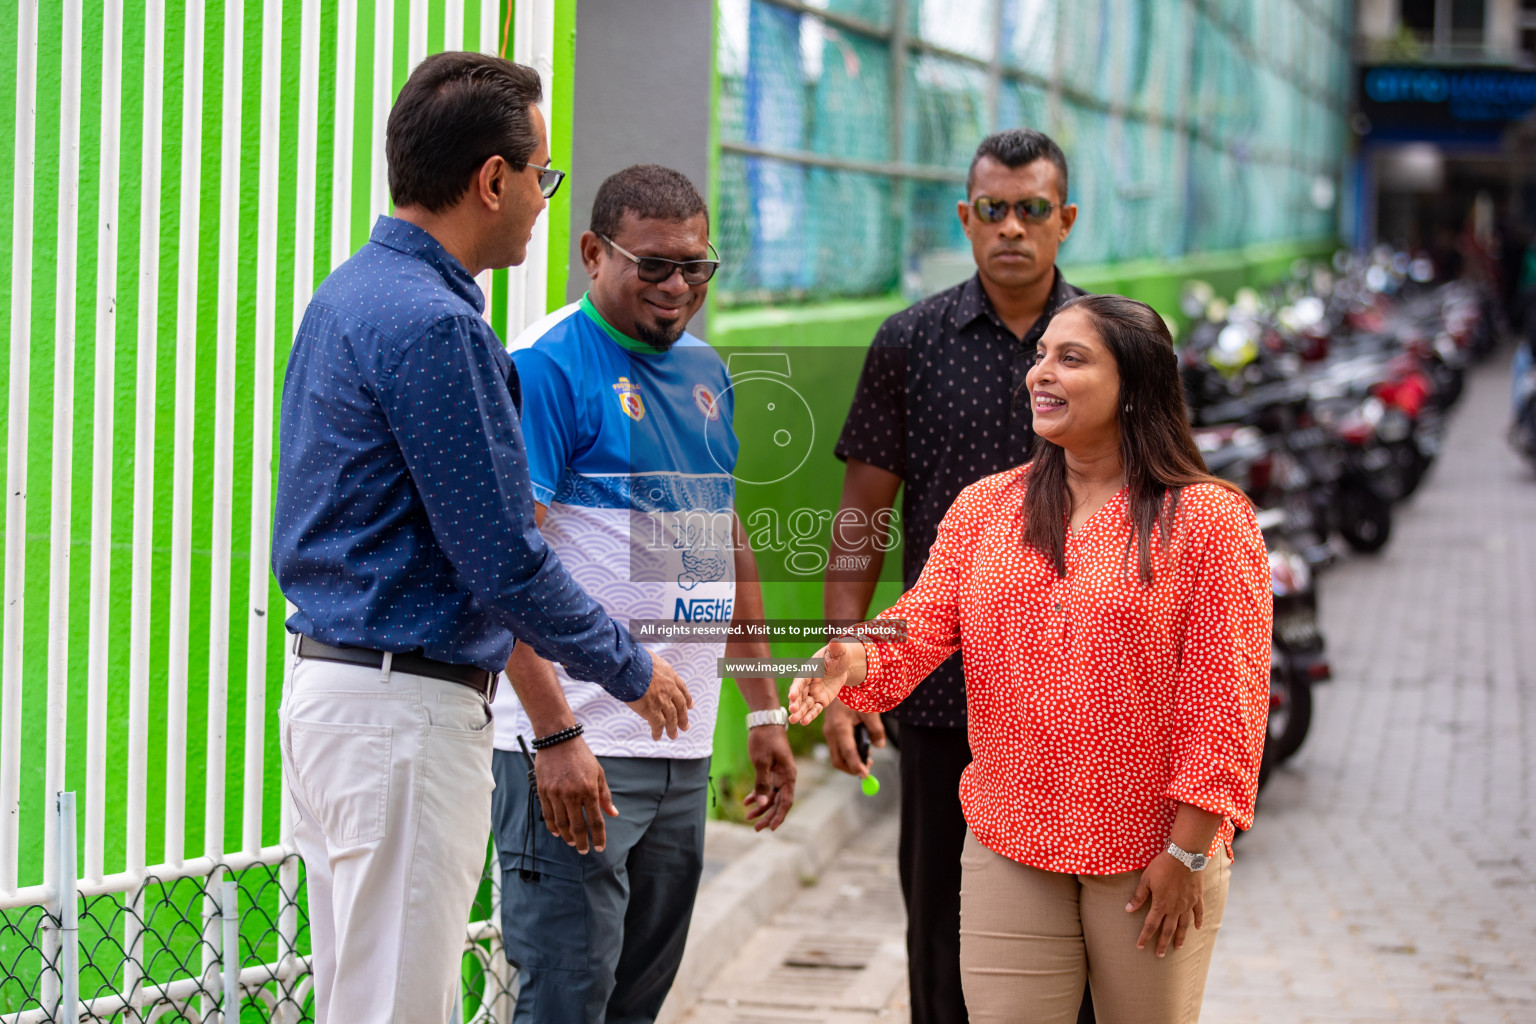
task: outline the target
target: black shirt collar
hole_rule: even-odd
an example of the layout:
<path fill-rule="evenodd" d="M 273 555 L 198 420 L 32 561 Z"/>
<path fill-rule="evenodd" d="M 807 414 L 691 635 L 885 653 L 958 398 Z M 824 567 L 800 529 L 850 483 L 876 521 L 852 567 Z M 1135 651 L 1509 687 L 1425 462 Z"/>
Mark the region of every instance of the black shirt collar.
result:
<path fill-rule="evenodd" d="M 955 311 L 955 322 L 957 327 L 964 328 L 980 316 L 987 316 L 1000 330 L 1012 334 L 996 312 L 980 281 L 979 271 L 962 285 Z M 1058 268 L 1053 268 L 1053 285 L 1039 321 L 1048 321 L 1057 308 L 1075 295 Z M 1036 331 L 1032 330 L 1025 340 L 1031 340 Z"/>

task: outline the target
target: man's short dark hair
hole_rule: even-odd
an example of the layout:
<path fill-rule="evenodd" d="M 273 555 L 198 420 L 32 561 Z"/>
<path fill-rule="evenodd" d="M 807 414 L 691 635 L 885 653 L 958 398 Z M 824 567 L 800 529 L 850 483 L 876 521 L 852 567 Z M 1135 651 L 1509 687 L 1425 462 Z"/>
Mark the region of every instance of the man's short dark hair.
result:
<path fill-rule="evenodd" d="M 979 145 L 971 162 L 966 183 L 968 197 L 974 187 L 977 166 L 984 157 L 989 157 L 1009 168 L 1018 168 L 1041 159 L 1048 159 L 1058 170 L 1060 200 L 1065 205 L 1068 194 L 1068 168 L 1064 153 L 1052 139 L 1043 133 L 1030 128 L 1016 128 L 988 135 Z"/>
<path fill-rule="evenodd" d="M 625 213 L 630 212 L 638 217 L 666 220 L 687 220 L 702 213 L 708 228 L 708 210 L 704 199 L 690 180 L 678 171 L 655 164 L 636 164 L 612 174 L 601 183 L 593 202 L 589 230 L 611 239 L 617 235 Z"/>
<path fill-rule="evenodd" d="M 417 66 L 402 89 L 388 117 L 385 145 L 390 189 L 396 207 L 419 206 L 438 213 L 454 205 L 466 193 L 476 173 L 492 156 L 500 155 L 516 170 L 523 170 L 540 142 L 529 109 L 543 97 L 537 71 L 496 56 L 470 52 L 443 52 L 428 57 Z"/>

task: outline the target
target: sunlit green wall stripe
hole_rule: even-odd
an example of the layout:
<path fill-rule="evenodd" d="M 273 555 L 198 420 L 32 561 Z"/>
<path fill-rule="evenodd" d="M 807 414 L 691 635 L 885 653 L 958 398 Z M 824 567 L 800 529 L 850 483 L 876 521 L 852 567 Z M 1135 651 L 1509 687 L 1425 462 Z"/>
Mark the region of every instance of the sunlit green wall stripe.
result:
<path fill-rule="evenodd" d="M 314 272 L 316 284 L 331 267 L 332 189 L 337 55 L 355 53 L 351 191 L 346 227 L 354 247 L 365 242 L 375 213 L 370 208 L 375 10 L 371 0 L 320 0 L 319 70 L 314 111 L 298 109 L 303 0 L 269 0 L 282 8 L 281 69 L 277 83 L 262 82 L 263 0 L 246 0 L 242 17 L 241 108 L 238 123 L 226 123 L 222 104 L 226 0 L 209 0 L 205 9 L 200 214 L 196 251 L 178 251 L 185 0 L 166 2 L 160 179 L 143 180 L 145 0 L 128 0 L 124 24 L 117 271 L 109 642 L 106 651 L 88 651 L 93 419 L 103 11 L 96 3 L 84 6 L 76 363 L 72 476 L 67 787 L 83 789 L 87 659 L 106 659 L 109 669 L 106 871 L 123 869 L 134 474 L 137 457 L 154 460 L 153 573 L 156 585 L 150 599 L 151 700 L 147 857 L 159 861 L 162 847 L 171 524 L 178 265 L 181 259 L 198 260 L 197 352 L 193 443 L 192 556 L 185 848 L 192 855 L 202 850 L 205 721 L 210 613 L 214 384 L 220 262 L 237 259 L 236 338 L 230 591 L 226 846 L 234 850 L 240 837 L 251 494 L 256 282 L 263 89 L 279 89 L 273 410 L 293 329 L 298 143 L 301 117 L 315 120 Z M 30 381 L 16 383 L 30 390 L 22 737 L 20 885 L 40 882 L 48 625 L 55 281 L 59 200 L 59 114 L 63 63 L 60 4 L 39 4 Z M 154 232 L 160 253 L 154 449 L 134 452 L 140 235 Z M 7 70 L 0 74 L 0 261 L 9 268 L 16 182 L 13 171 L 19 0 L 0 0 L 0 48 Z M 283 661 L 282 595 L 269 583 L 263 843 L 278 841 L 279 763 L 275 727 Z M 221 142 L 226 132 L 240 133 L 238 255 L 220 252 Z M 449 3 L 462 4 L 465 48 L 495 49 L 496 39 L 482 39 L 482 3 L 497 3 L 495 23 L 503 24 L 508 0 L 428 0 L 428 53 L 441 48 Z M 564 123 L 555 135 L 556 154 L 569 155 L 569 70 L 574 26 L 574 0 L 557 6 L 556 80 L 550 100 Z M 395 92 L 408 76 L 409 0 L 390 0 L 394 36 L 388 78 Z M 557 203 L 550 210 L 552 251 L 564 253 L 569 208 Z M 159 223 L 139 222 L 144 188 L 159 189 Z M 342 39 L 336 30 L 342 3 L 355 3 L 357 31 Z M 9 390 L 9 333 L 0 339 L 0 393 Z M 13 436 L 0 400 L 0 462 Z M 549 293 L 564 294 L 564 268 L 551 269 Z M 0 303 L 11 309 L 11 279 L 0 273 Z M 491 298 L 505 323 L 504 292 Z"/>

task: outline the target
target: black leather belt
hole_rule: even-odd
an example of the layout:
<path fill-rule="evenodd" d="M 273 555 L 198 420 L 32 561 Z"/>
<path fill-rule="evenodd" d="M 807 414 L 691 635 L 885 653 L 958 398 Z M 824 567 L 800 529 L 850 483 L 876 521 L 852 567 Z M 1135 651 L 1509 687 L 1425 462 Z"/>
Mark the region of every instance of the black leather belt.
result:
<path fill-rule="evenodd" d="M 414 652 L 403 652 L 392 655 L 391 671 L 424 676 L 454 682 L 468 687 L 481 694 L 488 703 L 494 700 L 499 674 L 473 666 L 451 664 L 435 660 Z M 369 649 L 337 647 L 323 643 L 303 634 L 298 634 L 295 652 L 299 657 L 381 668 L 383 663 L 383 653 Z"/>

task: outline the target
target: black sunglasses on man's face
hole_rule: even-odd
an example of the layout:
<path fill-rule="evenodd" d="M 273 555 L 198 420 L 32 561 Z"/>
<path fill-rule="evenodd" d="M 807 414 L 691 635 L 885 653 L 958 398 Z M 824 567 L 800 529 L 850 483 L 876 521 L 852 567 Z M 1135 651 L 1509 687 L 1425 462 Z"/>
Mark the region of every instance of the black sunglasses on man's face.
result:
<path fill-rule="evenodd" d="M 1040 223 L 1048 219 L 1051 213 L 1058 206 L 1043 198 L 1029 198 L 1013 202 L 982 196 L 974 200 L 971 205 L 979 219 L 988 223 L 999 223 L 1005 220 L 1011 207 L 1021 223 Z"/>
<path fill-rule="evenodd" d="M 629 252 L 605 235 L 597 236 L 636 265 L 638 278 L 647 283 L 662 283 L 670 279 L 674 273 L 680 270 L 687 285 L 700 285 L 710 280 L 721 262 L 712 244 L 706 242 L 710 251 L 717 258 L 700 260 L 678 261 L 657 257 L 639 257 Z"/>

